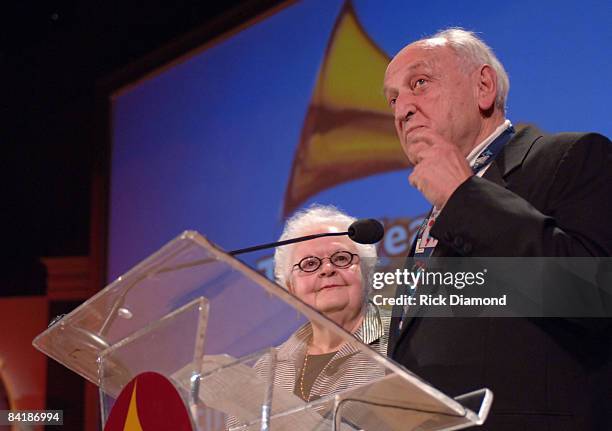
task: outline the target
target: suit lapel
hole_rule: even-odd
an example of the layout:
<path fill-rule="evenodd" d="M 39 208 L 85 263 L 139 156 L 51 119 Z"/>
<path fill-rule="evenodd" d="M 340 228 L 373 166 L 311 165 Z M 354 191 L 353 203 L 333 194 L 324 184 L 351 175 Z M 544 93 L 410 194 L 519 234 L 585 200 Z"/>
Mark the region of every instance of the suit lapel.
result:
<path fill-rule="evenodd" d="M 543 134 L 536 128 L 532 126 L 527 126 L 520 129 L 504 147 L 500 153 L 492 163 L 483 176 L 486 179 L 502 186 L 506 185 L 505 178 L 516 169 L 521 166 L 526 156 L 533 145 Z"/>

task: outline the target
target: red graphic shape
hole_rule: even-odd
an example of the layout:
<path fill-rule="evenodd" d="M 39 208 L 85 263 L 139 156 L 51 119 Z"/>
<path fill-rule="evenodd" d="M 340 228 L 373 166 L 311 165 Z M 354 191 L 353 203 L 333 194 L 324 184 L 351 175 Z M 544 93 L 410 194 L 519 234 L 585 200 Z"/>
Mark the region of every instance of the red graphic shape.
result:
<path fill-rule="evenodd" d="M 136 408 L 138 420 L 142 431 L 194 431 L 188 409 L 172 383 L 162 375 L 154 372 L 146 372 L 137 376 L 122 390 L 113 407 L 107 421 L 104 431 L 124 431 L 133 395 L 136 399 Z M 137 388 L 134 394 L 134 384 Z"/>

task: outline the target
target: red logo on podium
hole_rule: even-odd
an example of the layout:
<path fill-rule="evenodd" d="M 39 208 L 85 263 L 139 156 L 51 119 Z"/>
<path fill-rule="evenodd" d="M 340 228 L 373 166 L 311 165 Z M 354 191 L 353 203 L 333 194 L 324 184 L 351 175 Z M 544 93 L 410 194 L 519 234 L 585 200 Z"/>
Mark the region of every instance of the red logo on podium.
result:
<path fill-rule="evenodd" d="M 177 431 L 194 431 L 189 412 L 183 400 L 172 383 L 162 375 L 154 372 L 146 372 L 137 376 L 122 390 L 113 407 L 108 418 L 104 431 L 166 431 L 170 430 Z"/>

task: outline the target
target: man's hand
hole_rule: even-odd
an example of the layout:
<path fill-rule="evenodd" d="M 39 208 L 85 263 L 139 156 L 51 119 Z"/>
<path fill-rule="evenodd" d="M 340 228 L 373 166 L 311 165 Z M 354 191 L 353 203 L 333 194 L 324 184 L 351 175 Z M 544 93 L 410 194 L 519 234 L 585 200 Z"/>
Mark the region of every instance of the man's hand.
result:
<path fill-rule="evenodd" d="M 410 184 L 419 190 L 429 202 L 437 208 L 442 209 L 450 197 L 459 186 L 470 177 L 473 173 L 464 156 L 460 151 L 458 147 L 449 142 L 433 131 L 425 129 L 418 129 L 409 139 L 406 152 L 410 162 L 415 166 L 409 178 Z"/>

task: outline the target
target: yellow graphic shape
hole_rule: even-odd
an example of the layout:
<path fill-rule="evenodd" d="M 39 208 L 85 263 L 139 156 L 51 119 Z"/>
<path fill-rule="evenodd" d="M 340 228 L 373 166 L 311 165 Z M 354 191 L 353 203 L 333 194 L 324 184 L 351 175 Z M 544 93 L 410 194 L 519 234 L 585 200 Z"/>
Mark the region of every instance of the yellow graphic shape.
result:
<path fill-rule="evenodd" d="M 129 406 L 123 431 L 144 431 L 139 421 L 136 398 L 137 380 L 134 383 L 134 387 L 132 393 Z"/>
<path fill-rule="evenodd" d="M 389 115 L 390 111 L 382 92 L 382 80 L 388 63 L 390 59 L 385 53 L 381 51 L 365 32 L 359 23 L 352 7 L 347 2 L 340 14 L 329 42 L 325 58 L 314 93 L 312 104 L 335 109 L 349 108 L 360 109 Z"/>
<path fill-rule="evenodd" d="M 383 78 L 389 58 L 371 39 L 358 21 L 351 3 L 346 1 L 337 19 L 328 44 L 305 120 L 285 195 L 283 214 L 288 215 L 306 200 L 321 191 L 342 183 L 379 173 L 406 168 L 408 164 L 395 133 L 391 112 L 382 93 Z"/>

